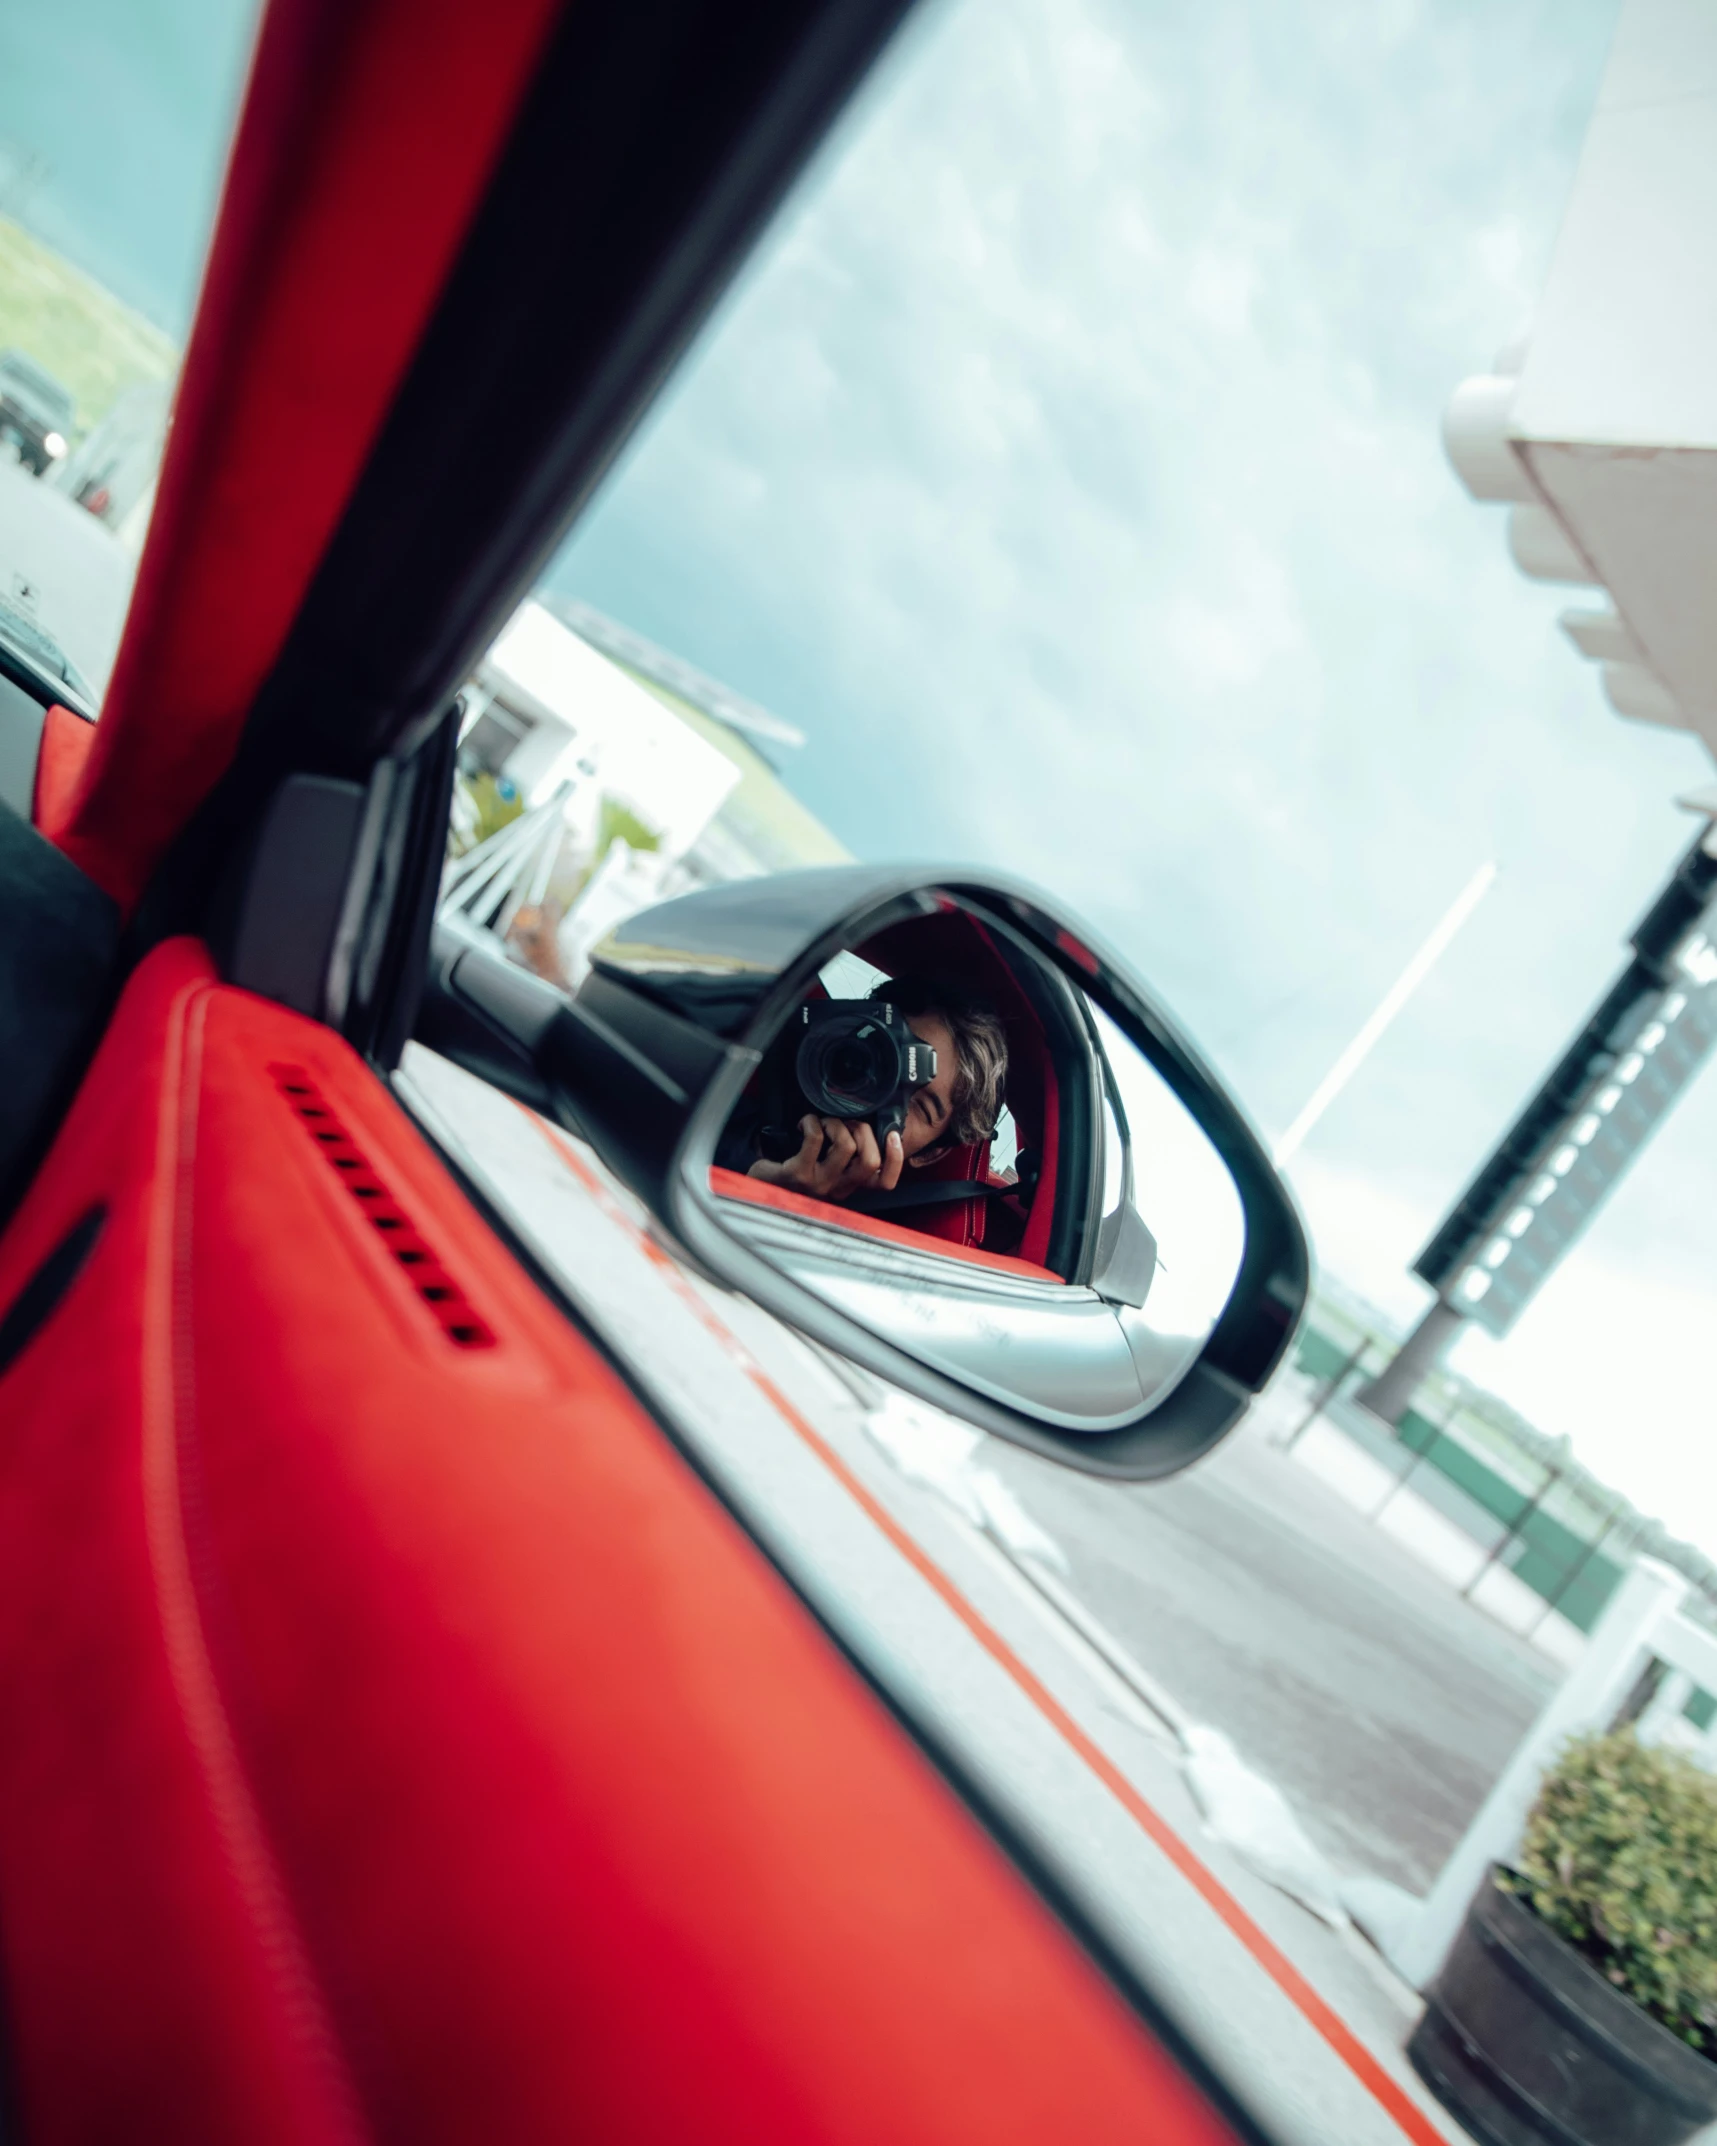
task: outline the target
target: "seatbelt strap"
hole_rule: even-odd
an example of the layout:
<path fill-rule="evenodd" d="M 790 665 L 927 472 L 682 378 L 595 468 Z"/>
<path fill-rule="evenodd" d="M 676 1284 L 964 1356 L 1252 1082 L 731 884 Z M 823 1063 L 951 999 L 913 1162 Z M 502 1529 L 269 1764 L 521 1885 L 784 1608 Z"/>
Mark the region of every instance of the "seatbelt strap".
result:
<path fill-rule="evenodd" d="M 1015 1194 L 1021 1189 L 1016 1183 L 990 1184 L 975 1180 L 956 1181 L 942 1180 L 898 1187 L 891 1191 L 856 1197 L 845 1203 L 851 1210 L 877 1216 L 886 1216 L 895 1212 L 962 1201 Z"/>

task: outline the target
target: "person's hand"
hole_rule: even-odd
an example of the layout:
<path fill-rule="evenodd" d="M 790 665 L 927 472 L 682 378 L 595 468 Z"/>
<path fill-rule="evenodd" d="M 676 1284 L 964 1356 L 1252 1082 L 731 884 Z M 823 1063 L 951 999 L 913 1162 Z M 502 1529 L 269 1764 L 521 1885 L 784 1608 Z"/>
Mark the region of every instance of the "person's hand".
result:
<path fill-rule="evenodd" d="M 808 1114 L 798 1122 L 803 1138 L 799 1151 L 784 1162 L 759 1161 L 751 1165 L 748 1175 L 818 1199 L 839 1202 L 863 1192 L 894 1190 L 905 1166 L 901 1134 L 892 1130 L 881 1148 L 870 1123 Z"/>
<path fill-rule="evenodd" d="M 541 906 L 520 907 L 508 934 L 509 943 L 515 947 L 533 973 L 561 990 L 569 990 L 570 986 L 561 957 L 557 934 L 558 917 L 551 909 Z"/>

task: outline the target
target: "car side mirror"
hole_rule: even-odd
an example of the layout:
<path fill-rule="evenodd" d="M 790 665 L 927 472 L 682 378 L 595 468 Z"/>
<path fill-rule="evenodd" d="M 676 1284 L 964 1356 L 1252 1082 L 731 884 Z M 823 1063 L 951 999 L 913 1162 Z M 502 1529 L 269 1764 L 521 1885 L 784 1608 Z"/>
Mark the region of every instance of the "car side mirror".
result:
<path fill-rule="evenodd" d="M 1310 1276 L 1306 1238 L 1289 1196 L 1238 1108 L 1120 961 L 1029 889 L 986 874 L 843 866 L 734 883 L 683 896 L 632 916 L 598 946 L 574 1001 L 509 963 L 485 934 L 439 928 L 419 1038 L 575 1127 L 698 1265 L 811 1337 L 949 1412 L 1085 1471 L 1125 1479 L 1152 1479 L 1189 1464 L 1227 1433 L 1281 1360 L 1303 1310 Z M 902 1121 L 908 1150 L 892 1189 L 865 1182 L 864 1130 Z M 849 1182 L 825 1183 L 848 1150 L 858 1151 Z"/>

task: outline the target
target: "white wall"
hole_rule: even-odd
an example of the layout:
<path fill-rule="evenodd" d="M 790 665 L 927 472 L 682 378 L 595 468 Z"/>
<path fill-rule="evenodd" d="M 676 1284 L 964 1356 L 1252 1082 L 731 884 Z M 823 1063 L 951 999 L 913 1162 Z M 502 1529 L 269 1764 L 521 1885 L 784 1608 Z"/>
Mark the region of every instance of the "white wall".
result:
<path fill-rule="evenodd" d="M 738 767 L 629 676 L 537 604 L 527 600 L 498 637 L 479 674 L 507 702 L 537 716 L 544 726 L 507 765 L 535 804 L 582 761 L 591 763 L 598 789 L 624 803 L 660 837 L 663 855 L 678 858 L 695 842 L 739 779 Z"/>
<path fill-rule="evenodd" d="M 1538 440 L 1717 448 L 1717 7 L 1709 0 L 1626 0 L 1548 279 L 1527 343 L 1511 421 L 1515 432 Z"/>

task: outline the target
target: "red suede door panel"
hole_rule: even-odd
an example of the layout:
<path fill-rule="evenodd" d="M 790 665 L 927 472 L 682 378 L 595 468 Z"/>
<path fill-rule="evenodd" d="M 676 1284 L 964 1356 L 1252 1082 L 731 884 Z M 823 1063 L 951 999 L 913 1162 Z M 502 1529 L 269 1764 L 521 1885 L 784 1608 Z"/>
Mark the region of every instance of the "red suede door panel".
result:
<path fill-rule="evenodd" d="M 0 1311 L 93 1202 L 109 1217 L 78 1279 L 0 1381 L 0 1947 L 24 2132 L 35 2144 L 92 2138 L 719 2141 L 1212 2141 L 1227 2136 L 617 1379 L 484 1229 L 382 1086 L 329 1032 L 215 982 L 198 948 L 163 946 L 138 971 L 54 1154 L 0 1249 Z"/>

